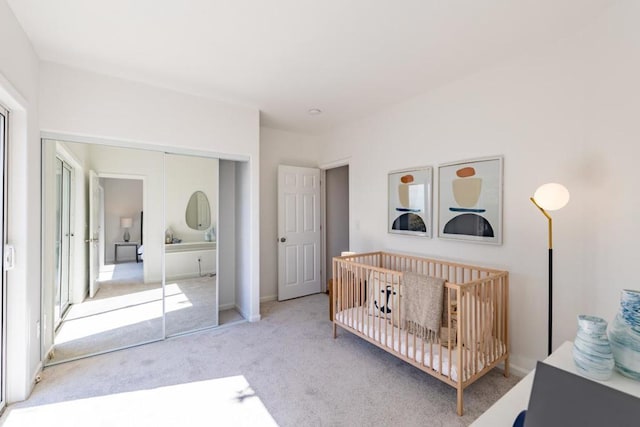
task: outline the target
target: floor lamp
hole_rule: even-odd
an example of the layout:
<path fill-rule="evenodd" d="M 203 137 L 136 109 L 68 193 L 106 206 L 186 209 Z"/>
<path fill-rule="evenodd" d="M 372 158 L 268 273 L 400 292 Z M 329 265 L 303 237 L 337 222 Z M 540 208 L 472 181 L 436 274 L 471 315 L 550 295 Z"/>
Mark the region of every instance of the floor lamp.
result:
<path fill-rule="evenodd" d="M 555 183 L 548 183 L 539 187 L 530 199 L 548 220 L 548 354 L 550 355 L 552 351 L 552 320 L 553 306 L 552 302 L 553 294 L 553 250 L 552 227 L 552 219 L 548 212 L 561 209 L 569 202 L 570 195 L 568 190 L 563 185 Z"/>

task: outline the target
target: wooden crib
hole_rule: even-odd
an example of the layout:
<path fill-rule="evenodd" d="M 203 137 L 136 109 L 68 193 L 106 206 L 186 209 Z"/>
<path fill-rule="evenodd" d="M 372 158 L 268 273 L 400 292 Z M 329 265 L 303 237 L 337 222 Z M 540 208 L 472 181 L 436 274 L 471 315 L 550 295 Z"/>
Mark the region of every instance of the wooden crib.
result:
<path fill-rule="evenodd" d="M 509 377 L 508 290 L 508 272 L 492 269 L 418 257 L 381 252 L 375 252 L 333 258 L 333 301 L 334 307 L 333 334 L 336 339 L 338 326 L 361 337 L 457 389 L 457 414 L 463 416 L 463 390 L 500 363 L 504 361 L 504 376 Z M 401 310 L 403 272 L 411 272 L 445 279 L 442 326 L 436 338 L 424 340 L 404 328 Z M 381 291 L 391 296 L 385 303 L 395 308 L 387 315 L 380 315 L 373 309 L 374 295 L 380 295 Z"/>

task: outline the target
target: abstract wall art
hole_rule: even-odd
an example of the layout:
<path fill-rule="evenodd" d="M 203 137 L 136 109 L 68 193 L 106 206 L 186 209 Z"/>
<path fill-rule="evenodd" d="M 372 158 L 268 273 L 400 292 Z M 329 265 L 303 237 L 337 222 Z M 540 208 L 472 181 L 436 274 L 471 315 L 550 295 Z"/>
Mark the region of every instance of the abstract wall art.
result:
<path fill-rule="evenodd" d="M 432 236 L 432 181 L 433 171 L 431 167 L 420 167 L 406 170 L 393 171 L 388 174 L 388 232 L 428 237 Z"/>
<path fill-rule="evenodd" d="M 442 238 L 473 241 L 483 243 L 502 244 L 502 216 L 503 156 L 477 159 L 439 165 L 438 169 L 439 185 L 439 207 L 438 236 Z"/>

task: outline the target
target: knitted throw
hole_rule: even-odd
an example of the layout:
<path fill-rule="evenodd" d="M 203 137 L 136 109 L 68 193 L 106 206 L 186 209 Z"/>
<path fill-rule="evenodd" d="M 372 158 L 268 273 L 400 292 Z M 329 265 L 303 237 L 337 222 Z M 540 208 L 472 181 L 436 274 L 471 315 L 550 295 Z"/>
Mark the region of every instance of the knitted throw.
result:
<path fill-rule="evenodd" d="M 401 310 L 404 328 L 422 339 L 433 342 L 437 341 L 441 323 L 443 309 L 444 279 L 408 272 L 403 273 L 403 286 L 401 298 Z"/>

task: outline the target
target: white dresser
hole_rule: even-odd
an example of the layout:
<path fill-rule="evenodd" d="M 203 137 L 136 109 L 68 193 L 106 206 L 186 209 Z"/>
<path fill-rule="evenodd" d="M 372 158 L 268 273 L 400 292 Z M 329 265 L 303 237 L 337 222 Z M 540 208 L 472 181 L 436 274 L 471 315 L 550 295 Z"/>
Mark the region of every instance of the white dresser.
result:
<path fill-rule="evenodd" d="M 489 427 L 512 426 L 518 414 L 523 410 L 527 409 L 529 398 L 533 384 L 534 370 L 526 376 L 473 423 L 472 426 L 477 427 Z M 579 375 L 576 370 L 572 355 L 572 342 L 567 341 L 548 357 L 544 362 L 550 365 L 567 371 Z M 640 382 L 623 376 L 615 370 L 613 376 L 609 381 L 596 381 L 604 385 L 635 396 L 640 398 Z"/>
<path fill-rule="evenodd" d="M 216 242 L 184 242 L 186 243 L 165 244 L 165 268 L 167 280 L 174 280 L 197 277 L 203 274 L 211 274 L 217 272 L 217 260 L 216 256 L 217 246 Z"/>

